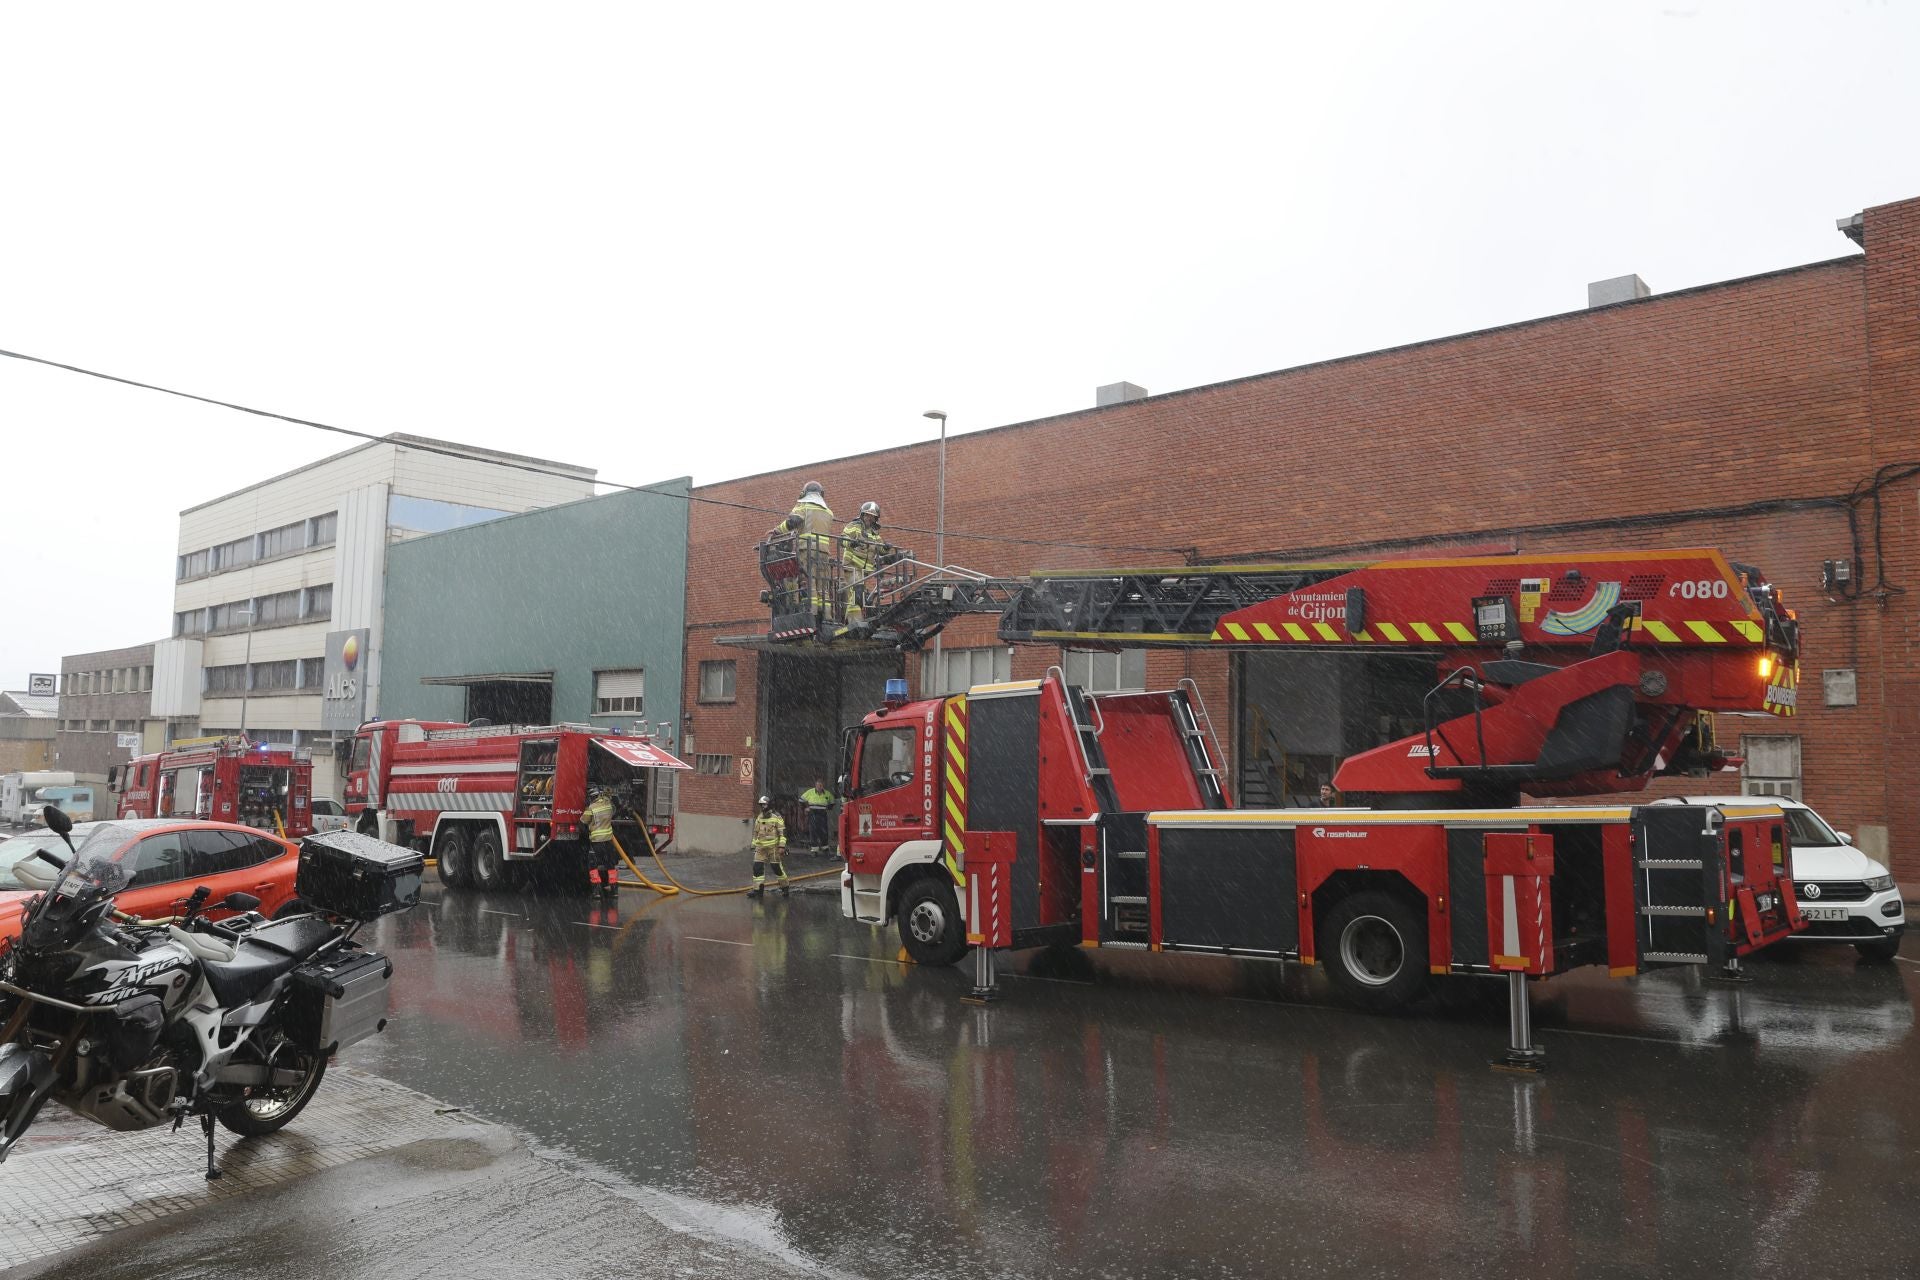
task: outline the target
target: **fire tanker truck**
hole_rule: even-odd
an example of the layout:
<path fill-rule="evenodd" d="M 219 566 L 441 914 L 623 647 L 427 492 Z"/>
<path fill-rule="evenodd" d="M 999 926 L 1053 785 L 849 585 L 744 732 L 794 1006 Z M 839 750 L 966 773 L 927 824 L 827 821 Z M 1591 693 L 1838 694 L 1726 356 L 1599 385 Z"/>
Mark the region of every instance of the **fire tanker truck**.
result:
<path fill-rule="evenodd" d="M 803 614 L 777 539 L 760 546 L 774 616 L 769 643 L 918 646 L 960 612 L 998 612 L 1002 639 L 1091 647 L 1213 646 L 1430 655 L 1438 675 L 1421 708 L 1425 730 L 1345 759 L 1333 782 L 1353 808 L 1234 809 L 1220 751 L 1194 683 L 1149 693 L 1085 693 L 1052 668 L 1043 679 L 977 686 L 965 695 L 908 702 L 902 680 L 845 740 L 840 839 L 844 915 L 879 927 L 897 922 L 904 949 L 923 963 L 952 963 L 977 948 L 976 994 L 992 994 L 991 949 L 1049 945 L 1211 953 L 1323 965 L 1336 989 L 1361 1006 L 1388 1008 L 1412 1000 L 1435 974 L 1508 974 L 1524 1011 L 1522 980 L 1598 963 L 1617 977 L 1675 964 L 1738 969 L 1738 958 L 1804 926 L 1789 882 L 1784 818 L 1767 806 L 1538 805 L 1527 801 L 1633 793 L 1657 777 L 1705 774 L 1737 763 L 1715 744 L 1713 712 L 1793 714 L 1798 674 L 1798 620 L 1758 570 L 1697 550 L 1056 573 L 1009 581 L 910 561 L 874 576 L 867 635 Z"/>
<path fill-rule="evenodd" d="M 118 798 L 114 809 L 119 818 L 180 817 L 233 822 L 298 838 L 313 833 L 310 807 L 312 767 L 309 755 L 266 743 L 252 743 L 243 735 L 226 735 L 179 741 L 161 752 L 140 756 L 108 771 L 108 789 Z"/>
<path fill-rule="evenodd" d="M 392 719 L 367 723 L 356 732 L 346 770 L 344 805 L 357 830 L 432 854 L 442 883 L 498 890 L 512 887 L 522 871 L 542 868 L 564 881 L 585 883 L 584 830 L 579 820 L 591 789 L 607 789 L 621 815 L 615 834 L 630 849 L 650 841 L 659 849 L 672 839 L 672 822 L 658 774 L 689 767 L 646 736 L 607 733 L 587 725 L 503 726 Z"/>

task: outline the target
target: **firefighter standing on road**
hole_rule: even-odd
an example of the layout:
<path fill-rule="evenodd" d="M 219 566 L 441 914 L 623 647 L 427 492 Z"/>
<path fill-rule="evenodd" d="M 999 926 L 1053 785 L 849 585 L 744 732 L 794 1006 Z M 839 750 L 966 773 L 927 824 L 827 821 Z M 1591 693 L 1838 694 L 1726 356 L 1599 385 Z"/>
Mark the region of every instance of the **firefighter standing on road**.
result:
<path fill-rule="evenodd" d="M 861 506 L 857 519 L 842 530 L 842 558 L 846 576 L 846 623 L 851 630 L 865 630 L 864 610 L 871 597 L 871 587 L 862 581 L 882 566 L 889 548 L 880 535 L 880 508 L 876 502 L 868 501 Z"/>
<path fill-rule="evenodd" d="M 804 487 L 784 526 L 794 534 L 799 564 L 808 581 L 807 597 L 811 611 L 816 615 L 830 612 L 835 588 L 833 563 L 834 515 L 826 501 L 822 487 L 818 482 L 808 481 Z"/>
<path fill-rule="evenodd" d="M 769 862 L 778 876 L 783 896 L 790 896 L 791 888 L 784 866 L 786 839 L 784 820 L 772 810 L 772 802 L 769 796 L 760 796 L 752 828 L 752 871 L 753 885 L 747 896 L 757 898 L 763 895 L 766 867 Z"/>
<path fill-rule="evenodd" d="M 808 822 L 808 843 L 814 852 L 830 851 L 831 840 L 829 832 L 829 813 L 834 800 L 832 793 L 827 790 L 823 779 L 816 779 L 812 787 L 801 793 L 800 800 L 806 807 Z"/>
<path fill-rule="evenodd" d="M 589 844 L 589 876 L 594 887 L 605 897 L 616 897 L 614 833 L 613 826 L 615 810 L 613 800 L 605 789 L 595 789 L 587 806 L 582 812 L 582 823 L 587 827 Z"/>

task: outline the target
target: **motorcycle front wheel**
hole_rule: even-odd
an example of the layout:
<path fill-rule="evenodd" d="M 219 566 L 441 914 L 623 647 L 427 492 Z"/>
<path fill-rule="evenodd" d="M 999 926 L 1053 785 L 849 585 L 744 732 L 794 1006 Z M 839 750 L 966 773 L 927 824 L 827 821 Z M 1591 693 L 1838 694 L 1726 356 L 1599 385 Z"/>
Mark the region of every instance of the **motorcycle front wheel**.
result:
<path fill-rule="evenodd" d="M 229 1131 L 245 1136 L 261 1136 L 278 1131 L 299 1115 L 317 1090 L 325 1074 L 327 1059 L 323 1053 L 302 1051 L 294 1057 L 288 1068 L 300 1072 L 302 1076 L 297 1083 L 282 1087 L 256 1087 L 245 1097 L 219 1107 L 214 1112 L 215 1119 Z"/>

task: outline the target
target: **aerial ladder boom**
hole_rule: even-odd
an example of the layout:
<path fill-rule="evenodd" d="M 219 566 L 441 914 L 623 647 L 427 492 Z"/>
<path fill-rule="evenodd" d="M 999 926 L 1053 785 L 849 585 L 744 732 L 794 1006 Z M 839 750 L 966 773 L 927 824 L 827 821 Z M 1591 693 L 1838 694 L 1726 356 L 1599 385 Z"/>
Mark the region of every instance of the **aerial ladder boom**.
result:
<path fill-rule="evenodd" d="M 1084 647 L 1192 647 L 1406 654 L 1434 659 L 1439 681 L 1424 699 L 1425 732 L 1347 758 L 1334 783 L 1349 798 L 1382 804 L 1513 803 L 1521 796 L 1581 795 L 1639 790 L 1654 776 L 1704 773 L 1732 762 L 1714 741 L 1712 711 L 1793 715 L 1798 681 L 1798 620 L 1760 571 L 1709 549 L 1047 572 L 1012 580 L 920 563 L 904 552 L 864 581 L 867 626 L 851 631 L 830 617 L 782 618 L 781 574 L 770 572 L 769 543 L 761 544 L 777 642 L 918 648 L 957 616 L 996 613 L 1002 640 Z"/>

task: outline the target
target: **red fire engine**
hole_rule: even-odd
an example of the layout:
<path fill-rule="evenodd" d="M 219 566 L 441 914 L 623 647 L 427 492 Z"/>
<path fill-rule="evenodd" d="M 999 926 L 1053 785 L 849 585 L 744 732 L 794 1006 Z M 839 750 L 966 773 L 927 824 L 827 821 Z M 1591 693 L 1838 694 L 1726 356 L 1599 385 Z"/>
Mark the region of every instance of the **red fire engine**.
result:
<path fill-rule="evenodd" d="M 495 890 L 511 887 L 520 870 L 544 863 L 568 878 L 585 878 L 584 834 L 579 821 L 591 788 L 608 789 L 623 817 L 615 823 L 616 835 L 631 852 L 644 845 L 636 819 L 645 822 L 654 847 L 664 847 L 672 839 L 672 819 L 657 778 L 660 771 L 689 767 L 648 737 L 605 733 L 587 725 L 487 726 L 412 720 L 373 721 L 358 729 L 347 768 L 344 807 L 359 830 L 433 854 L 443 883 Z"/>
<path fill-rule="evenodd" d="M 232 822 L 298 837 L 313 833 L 310 806 L 312 765 L 308 754 L 232 735 L 179 741 L 161 752 L 137 757 L 108 771 L 108 789 L 117 797 L 115 812 L 120 818 L 181 817 Z"/>
<path fill-rule="evenodd" d="M 1052 944 L 1223 954 L 1324 964 L 1337 989 L 1364 1006 L 1389 1007 L 1412 999 L 1434 974 L 1545 976 L 1597 963 L 1619 976 L 1673 963 L 1738 967 L 1738 958 L 1799 928 L 1781 813 L 1769 807 L 1524 806 L 1525 799 L 1636 792 L 1657 776 L 1706 773 L 1733 763 L 1714 743 L 1712 711 L 1793 714 L 1798 622 L 1759 572 L 1703 550 L 1036 575 L 1022 582 L 961 578 L 937 567 L 876 600 L 874 635 L 912 648 L 960 611 L 999 611 L 1002 639 L 1096 646 L 1221 645 L 1431 654 L 1440 675 L 1424 704 L 1425 732 L 1347 758 L 1333 783 L 1357 808 L 1234 810 L 1222 781 L 1222 758 L 1192 682 L 1167 692 L 1088 695 L 1054 669 L 1044 679 L 978 686 L 965 695 L 907 703 L 904 688 L 848 737 L 841 833 L 844 914 L 878 926 L 897 921 L 906 950 L 924 962 L 950 963 L 980 947 L 979 992 L 992 989 L 986 949 Z M 846 643 L 844 629 L 782 625 L 793 643 Z"/>

